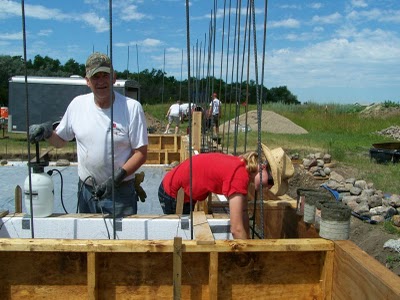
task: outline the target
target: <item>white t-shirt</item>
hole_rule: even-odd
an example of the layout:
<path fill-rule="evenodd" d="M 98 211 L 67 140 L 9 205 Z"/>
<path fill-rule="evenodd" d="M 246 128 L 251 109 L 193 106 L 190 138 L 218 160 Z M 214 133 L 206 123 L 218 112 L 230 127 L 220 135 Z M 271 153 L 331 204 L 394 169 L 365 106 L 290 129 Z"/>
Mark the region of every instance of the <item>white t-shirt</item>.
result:
<path fill-rule="evenodd" d="M 170 113 L 169 115 L 173 117 L 179 117 L 181 111 L 180 106 L 180 104 L 176 103 L 177 104 L 172 104 L 170 108 Z"/>
<path fill-rule="evenodd" d="M 221 104 L 221 103 L 219 99 L 216 98 L 212 100 L 210 104 L 210 107 L 212 107 L 212 115 L 218 115 L 219 113 L 219 108 Z"/>
<path fill-rule="evenodd" d="M 112 154 L 110 128 L 111 118 L 111 108 L 106 109 L 102 109 L 95 105 L 93 92 L 88 94 L 78 96 L 71 101 L 60 123 L 56 129 L 56 133 L 64 140 L 69 141 L 75 137 L 77 144 L 78 166 L 78 175 L 83 182 L 88 176 L 94 177 L 98 185 L 108 179 L 112 174 Z M 136 100 L 123 96 L 115 91 L 115 99 L 113 107 L 114 157 L 114 164 L 115 170 L 123 166 L 132 155 L 133 150 L 148 144 L 148 138 L 146 120 L 141 104 Z M 127 180 L 133 178 L 134 174 L 124 179 Z"/>

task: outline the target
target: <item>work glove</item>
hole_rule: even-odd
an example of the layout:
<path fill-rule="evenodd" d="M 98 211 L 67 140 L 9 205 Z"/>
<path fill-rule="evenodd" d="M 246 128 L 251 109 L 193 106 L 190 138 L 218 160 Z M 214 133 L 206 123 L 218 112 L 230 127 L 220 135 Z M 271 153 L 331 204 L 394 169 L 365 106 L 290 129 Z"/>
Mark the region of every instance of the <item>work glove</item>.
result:
<path fill-rule="evenodd" d="M 51 122 L 45 122 L 47 123 L 38 124 L 34 124 L 29 127 L 29 141 L 32 143 L 42 141 L 51 137 L 53 131 L 53 127 Z"/>
<path fill-rule="evenodd" d="M 140 184 L 143 182 L 145 175 L 143 171 L 139 173 L 135 173 L 134 182 L 134 186 L 137 194 L 140 199 L 141 202 L 145 202 L 145 200 L 147 197 L 147 195 L 143 188 L 142 188 Z"/>
<path fill-rule="evenodd" d="M 112 190 L 112 188 L 113 180 L 111 175 L 106 181 L 102 183 L 94 189 L 95 196 L 99 199 L 107 198 L 111 196 Z M 122 167 L 118 168 L 114 175 L 114 187 L 118 187 L 122 182 L 125 177 L 126 177 L 127 173 Z"/>

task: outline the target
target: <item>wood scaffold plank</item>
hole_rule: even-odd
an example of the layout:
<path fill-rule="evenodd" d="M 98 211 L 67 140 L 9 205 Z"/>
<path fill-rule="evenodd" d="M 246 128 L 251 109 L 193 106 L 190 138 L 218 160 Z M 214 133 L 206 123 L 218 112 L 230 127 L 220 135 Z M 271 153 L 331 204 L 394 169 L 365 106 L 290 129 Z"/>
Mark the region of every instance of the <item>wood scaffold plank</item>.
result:
<path fill-rule="evenodd" d="M 177 300 L 181 299 L 181 293 L 182 271 L 182 238 L 180 237 L 175 237 L 174 240 L 173 264 L 173 300 Z"/>
<path fill-rule="evenodd" d="M 97 272 L 97 254 L 94 252 L 88 252 L 87 255 L 87 283 L 88 299 L 90 300 L 94 300 L 98 299 L 98 295 Z"/>
<path fill-rule="evenodd" d="M 218 252 L 210 252 L 209 273 L 209 299 L 211 300 L 218 299 Z"/>
<path fill-rule="evenodd" d="M 215 244 L 215 240 L 208 222 L 206 216 L 203 211 L 197 211 L 193 212 L 193 226 L 195 234 L 196 241 L 198 245 L 210 245 Z"/>

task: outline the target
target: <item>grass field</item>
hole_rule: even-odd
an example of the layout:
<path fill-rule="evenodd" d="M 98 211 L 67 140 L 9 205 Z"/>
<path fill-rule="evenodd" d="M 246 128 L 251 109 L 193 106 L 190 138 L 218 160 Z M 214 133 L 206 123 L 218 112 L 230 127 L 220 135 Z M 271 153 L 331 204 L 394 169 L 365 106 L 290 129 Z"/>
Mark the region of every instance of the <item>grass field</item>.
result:
<path fill-rule="evenodd" d="M 359 179 L 364 179 L 374 183 L 375 187 L 386 192 L 400 194 L 400 186 L 397 181 L 400 177 L 400 164 L 378 164 L 370 160 L 369 150 L 374 143 L 394 141 L 390 138 L 375 133 L 391 126 L 400 126 L 400 114 L 388 114 L 386 109 L 373 116 L 366 116 L 360 113 L 363 108 L 359 106 L 334 104 L 322 105 L 312 103 L 307 105 L 291 105 L 273 104 L 263 105 L 262 109 L 275 112 L 289 119 L 309 132 L 305 135 L 297 135 L 261 133 L 261 141 L 272 147 L 283 147 L 289 154 L 298 153 L 303 157 L 311 153 L 320 152 L 332 154 L 332 159 L 342 164 L 358 170 Z M 24 157 L 27 153 L 26 134 L 8 134 L 9 138 L 0 140 L 0 156 L 4 157 L 12 152 Z M 144 106 L 144 110 L 156 118 L 165 121 L 165 114 L 170 104 Z M 258 132 L 248 132 L 247 139 L 248 144 L 257 144 L 258 138 Z M 245 134 L 239 133 L 237 141 L 237 148 L 242 150 L 245 140 Z M 67 149 L 57 150 L 60 154 L 64 151 L 74 151 L 75 144 L 70 142 Z M 233 117 L 225 113 L 222 117 L 221 123 Z M 257 109 L 256 105 L 249 105 L 248 111 Z M 244 113 L 244 107 L 240 105 L 238 114 Z M 230 140 L 229 150 L 233 147 L 233 139 Z M 233 113 L 236 109 L 228 109 Z M 31 149 L 32 154 L 36 149 Z"/>

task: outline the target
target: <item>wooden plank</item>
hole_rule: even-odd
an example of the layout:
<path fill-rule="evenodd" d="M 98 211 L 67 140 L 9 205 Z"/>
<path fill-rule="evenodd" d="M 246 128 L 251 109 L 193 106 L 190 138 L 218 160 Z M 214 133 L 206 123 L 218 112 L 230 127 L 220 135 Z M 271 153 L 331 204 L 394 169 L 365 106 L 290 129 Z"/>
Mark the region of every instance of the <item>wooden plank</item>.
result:
<path fill-rule="evenodd" d="M 346 240 L 344 241 L 335 241 L 334 273 L 333 276 L 333 299 L 400 299 L 400 278 L 362 250 L 351 241 Z"/>
<path fill-rule="evenodd" d="M 209 274 L 209 298 L 210 300 L 214 300 L 218 299 L 218 253 L 216 252 L 210 252 Z"/>
<path fill-rule="evenodd" d="M 173 264 L 173 299 L 177 300 L 181 299 L 181 291 L 182 285 L 181 287 L 182 279 L 182 238 L 180 237 L 175 237 L 174 239 L 174 243 Z"/>
<path fill-rule="evenodd" d="M 88 252 L 87 255 L 87 283 L 88 299 L 93 300 L 94 300 L 98 299 L 98 295 L 97 272 L 97 258 L 96 253 L 92 252 Z"/>
<path fill-rule="evenodd" d="M 326 251 L 322 266 L 321 277 L 321 286 L 322 292 L 325 297 L 324 299 L 328 300 L 332 299 L 333 274 L 334 270 L 334 251 L 332 250 L 330 251 Z"/>
<path fill-rule="evenodd" d="M 324 253 L 319 252 L 297 252 L 249 253 L 240 252 L 236 253 L 219 253 L 219 266 L 218 299 L 320 299 L 324 299 L 320 283 L 322 258 Z"/>
<path fill-rule="evenodd" d="M 29 251 L 45 252 L 47 251 L 70 252 L 155 252 L 159 253 L 164 252 L 173 253 L 173 241 L 169 240 L 95 240 L 43 239 L 12 239 L 2 238 L 0 241 L 0 251 Z M 305 251 L 326 251 L 335 249 L 332 241 L 320 238 L 313 238 L 311 239 L 276 239 L 254 240 L 215 240 L 215 244 L 209 245 L 208 244 L 199 246 L 195 240 L 184 240 L 184 252 L 226 252 L 239 251 L 256 252 Z"/>
<path fill-rule="evenodd" d="M 183 188 L 181 188 L 178 190 L 176 202 L 176 214 L 178 215 L 182 215 L 183 211 L 184 199 L 184 192 Z"/>
<path fill-rule="evenodd" d="M 192 115 L 192 145 L 193 149 L 199 152 L 201 151 L 201 141 L 202 121 L 202 112 L 196 111 L 194 111 Z"/>
<path fill-rule="evenodd" d="M 194 235 L 196 239 L 197 244 L 200 245 L 210 245 L 215 243 L 215 240 L 208 222 L 205 215 L 203 211 L 196 211 L 194 212 L 193 213 L 193 221 Z"/>

